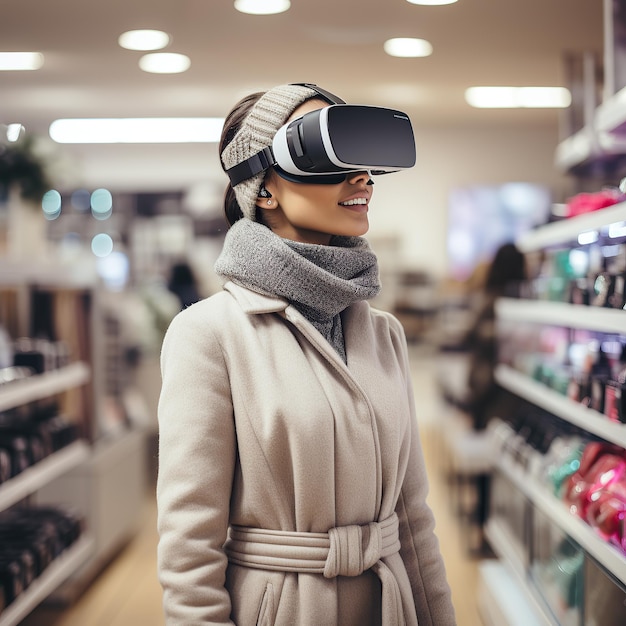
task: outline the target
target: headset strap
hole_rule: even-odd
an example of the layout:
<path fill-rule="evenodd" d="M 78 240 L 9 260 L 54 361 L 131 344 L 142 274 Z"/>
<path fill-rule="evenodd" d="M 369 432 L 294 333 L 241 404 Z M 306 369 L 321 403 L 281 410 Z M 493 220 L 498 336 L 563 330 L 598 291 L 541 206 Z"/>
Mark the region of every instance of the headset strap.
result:
<path fill-rule="evenodd" d="M 331 104 L 346 104 L 346 102 L 337 96 L 328 91 L 321 88 L 315 84 L 311 83 L 292 83 L 292 85 L 299 86 L 303 86 L 311 89 L 319 95 L 325 100 Z"/>
<path fill-rule="evenodd" d="M 276 164 L 273 152 L 271 147 L 267 147 L 246 160 L 225 171 L 233 187 Z M 307 87 L 314 91 L 331 105 L 338 104 L 346 104 L 345 101 L 328 91 L 323 89 L 312 83 L 293 83 L 290 85 Z"/>
<path fill-rule="evenodd" d="M 234 166 L 226 171 L 233 187 L 242 182 L 250 178 L 276 164 L 276 162 L 271 147 L 268 146 L 246 160 Z"/>

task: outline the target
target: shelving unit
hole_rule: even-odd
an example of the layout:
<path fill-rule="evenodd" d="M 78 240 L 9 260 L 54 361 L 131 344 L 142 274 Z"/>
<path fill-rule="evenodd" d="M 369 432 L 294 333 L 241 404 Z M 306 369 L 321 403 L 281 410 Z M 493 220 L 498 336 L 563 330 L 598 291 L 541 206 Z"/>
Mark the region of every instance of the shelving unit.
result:
<path fill-rule="evenodd" d="M 616 23 L 623 18 L 623 12 L 614 6 L 614 0 L 603 0 L 605 40 L 603 55 L 603 68 L 602 101 L 598 102 L 595 93 L 597 88 L 595 68 L 588 69 L 583 77 L 582 97 L 586 100 L 582 104 L 584 111 L 581 127 L 570 129 L 571 135 L 560 142 L 555 153 L 555 164 L 558 169 L 565 172 L 572 172 L 588 166 L 594 167 L 601 163 L 607 170 L 626 153 L 626 86 L 623 81 L 626 70 L 623 66 L 625 55 L 622 32 L 623 24 Z"/>
<path fill-rule="evenodd" d="M 583 429 L 608 441 L 626 448 L 626 424 L 620 424 L 612 421 L 592 409 L 575 402 L 561 395 L 542 384 L 522 374 L 507 366 L 499 366 L 496 370 L 496 379 L 500 385 L 517 395 L 526 399 L 549 412 Z"/>
<path fill-rule="evenodd" d="M 0 488 L 0 503 L 14 503 L 27 496 L 32 505 L 62 506 L 79 513 L 89 532 L 89 549 L 77 551 L 78 556 L 47 582 L 48 595 L 56 602 L 72 602 L 87 587 L 138 529 L 146 483 L 145 433 L 139 428 L 130 428 L 123 421 L 122 393 L 129 380 L 121 366 L 123 355 L 119 332 L 107 322 L 107 294 L 91 266 L 12 262 L 8 260 L 0 266 L 0 290 L 3 298 L 2 323 L 12 337 L 45 337 L 64 342 L 74 363 L 58 370 L 18 381 L 0 388 L 0 411 L 60 393 L 61 411 L 71 416 L 79 430 L 81 441 L 53 455 Z M 34 600 L 25 600 L 27 608 L 32 609 Z M 0 613 L 0 626 L 4 625 Z"/>
<path fill-rule="evenodd" d="M 528 509 L 545 518 L 555 531 L 568 537 L 588 556 L 602 567 L 616 580 L 626 586 L 626 555 L 615 546 L 605 541 L 591 526 L 574 514 L 533 474 L 510 458 L 499 454 L 494 469 L 528 504 Z M 626 336 L 626 311 L 554 301 L 503 298 L 496 303 L 496 320 L 503 329 L 524 324 L 546 327 L 550 326 Z M 507 364 L 500 364 L 495 371 L 496 379 L 501 386 L 522 399 L 591 434 L 626 449 L 626 424 L 611 421 L 608 417 L 569 398 L 539 381 Z M 508 572 L 508 584 L 514 583 L 519 597 L 525 600 L 525 608 L 537 623 L 558 626 L 558 620 L 548 608 L 546 602 L 530 575 L 529 548 L 511 534 L 501 517 L 494 515 L 487 523 L 485 533 L 499 560 L 498 564 Z M 553 248 L 577 248 L 579 234 L 594 231 L 605 234 L 611 224 L 626 225 L 626 202 L 612 207 L 547 225 L 525 235 L 516 243 L 524 253 L 542 252 Z M 494 598 L 501 579 L 491 571 L 481 571 L 481 583 L 486 596 Z M 502 623 L 513 624 L 517 622 L 512 618 Z"/>
<path fill-rule="evenodd" d="M 15 626 L 41 602 L 57 588 L 74 572 L 88 560 L 94 549 L 94 540 L 88 532 L 69 547 L 35 579 L 31 585 L 0 613 L 0 626 Z M 4 510 L 34 494 L 50 482 L 82 464 L 89 458 L 90 450 L 88 443 L 79 440 L 59 450 L 0 485 L 0 510 Z M 87 383 L 90 377 L 90 368 L 81 361 L 61 369 L 4 385 L 0 389 L 0 410 L 3 411 L 58 394 Z"/>
<path fill-rule="evenodd" d="M 90 536 L 83 536 L 59 556 L 21 595 L 0 614 L 0 626 L 16 626 L 38 605 L 50 595 L 54 590 L 86 561 L 93 551 L 94 541 Z"/>

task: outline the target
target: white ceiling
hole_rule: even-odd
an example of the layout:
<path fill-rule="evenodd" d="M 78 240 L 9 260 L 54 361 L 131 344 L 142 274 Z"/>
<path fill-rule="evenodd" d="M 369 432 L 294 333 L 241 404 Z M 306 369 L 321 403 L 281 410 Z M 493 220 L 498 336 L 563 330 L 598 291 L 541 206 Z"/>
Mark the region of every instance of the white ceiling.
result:
<path fill-rule="evenodd" d="M 0 51 L 39 51 L 45 54 L 44 68 L 30 72 L 0 72 L 0 123 L 22 122 L 32 134 L 46 135 L 50 122 L 59 117 L 224 116 L 235 101 L 248 92 L 286 82 L 315 82 L 351 102 L 393 106 L 409 112 L 415 127 L 496 125 L 539 126 L 553 129 L 558 123 L 558 110 L 477 110 L 464 103 L 464 90 L 471 85 L 565 86 L 563 55 L 567 52 L 602 51 L 602 0 L 462 0 L 450 6 L 415 6 L 403 0 L 293 0 L 290 12 L 272 16 L 249 16 L 236 11 L 229 0 L 4 0 L 0 6 Z M 106 184 L 113 188 L 160 188 L 216 175 L 215 145 L 167 146 L 98 146 L 58 147 L 68 184 Z M 163 29 L 172 36 L 167 51 L 184 53 L 191 58 L 191 68 L 186 73 L 173 75 L 146 74 L 137 67 L 141 53 L 120 49 L 116 40 L 123 31 L 142 28 Z M 383 42 L 394 35 L 429 39 L 435 50 L 431 57 L 419 59 L 390 58 L 382 51 Z"/>

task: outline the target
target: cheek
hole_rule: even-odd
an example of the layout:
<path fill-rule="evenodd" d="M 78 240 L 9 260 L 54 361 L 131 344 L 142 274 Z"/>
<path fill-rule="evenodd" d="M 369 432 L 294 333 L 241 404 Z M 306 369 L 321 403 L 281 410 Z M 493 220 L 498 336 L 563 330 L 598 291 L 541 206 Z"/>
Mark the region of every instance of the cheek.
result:
<path fill-rule="evenodd" d="M 320 186 L 320 188 L 315 188 L 311 191 L 295 192 L 285 195 L 283 208 L 286 212 L 305 219 L 314 219 L 321 216 L 327 212 L 331 212 L 338 208 L 338 200 L 335 194 Z"/>

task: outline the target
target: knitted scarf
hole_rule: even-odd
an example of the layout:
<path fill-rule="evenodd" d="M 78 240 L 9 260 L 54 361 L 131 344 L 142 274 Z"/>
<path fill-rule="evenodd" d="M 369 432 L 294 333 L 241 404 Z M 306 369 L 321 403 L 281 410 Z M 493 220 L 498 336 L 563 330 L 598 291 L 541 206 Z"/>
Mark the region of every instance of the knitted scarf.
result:
<path fill-rule="evenodd" d="M 222 251 L 215 265 L 215 271 L 221 277 L 263 294 L 283 297 L 303 314 L 337 351 L 345 362 L 346 357 L 340 313 L 353 302 L 374 298 L 380 290 L 377 260 L 365 238 L 334 236 L 330 245 L 322 245 L 303 243 L 281 238 L 264 225 L 247 219 L 241 219 L 232 226 L 227 233 Z"/>

